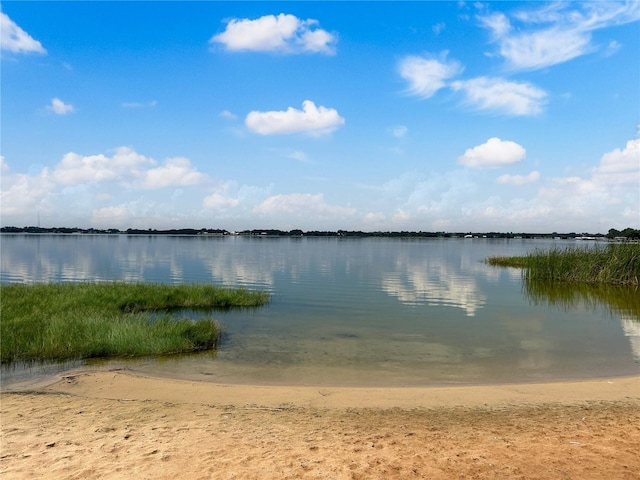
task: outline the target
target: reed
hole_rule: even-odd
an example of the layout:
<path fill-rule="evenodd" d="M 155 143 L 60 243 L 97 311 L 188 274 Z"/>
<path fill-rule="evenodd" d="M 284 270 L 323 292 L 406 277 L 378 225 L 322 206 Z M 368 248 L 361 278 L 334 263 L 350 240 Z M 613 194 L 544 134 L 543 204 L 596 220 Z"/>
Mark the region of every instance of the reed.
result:
<path fill-rule="evenodd" d="M 608 244 L 604 246 L 554 248 L 547 250 L 536 250 L 524 257 L 491 257 L 487 259 L 487 263 L 497 266 L 523 268 L 524 280 L 531 281 L 543 280 L 549 281 L 597 283 L 628 285 L 638 285 L 640 276 L 640 244 L 636 243 L 624 244 Z"/>
<path fill-rule="evenodd" d="M 0 361 L 4 364 L 19 361 L 65 360 L 97 357 L 163 355 L 197 351 L 215 348 L 220 334 L 219 324 L 210 318 L 192 320 L 187 318 L 176 319 L 171 316 L 172 309 L 214 309 L 258 306 L 269 302 L 269 294 L 241 289 L 225 289 L 207 285 L 128 284 L 118 282 L 114 283 L 84 283 L 64 284 L 56 283 L 3 285 L 0 289 Z"/>

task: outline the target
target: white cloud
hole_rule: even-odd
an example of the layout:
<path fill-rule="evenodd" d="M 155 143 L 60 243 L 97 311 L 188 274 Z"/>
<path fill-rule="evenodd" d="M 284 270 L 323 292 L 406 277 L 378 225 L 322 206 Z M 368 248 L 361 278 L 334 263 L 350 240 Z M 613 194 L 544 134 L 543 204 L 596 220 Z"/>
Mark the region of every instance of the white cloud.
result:
<path fill-rule="evenodd" d="M 356 210 L 352 208 L 346 207 L 328 205 L 324 200 L 323 194 L 284 194 L 272 196 L 266 199 L 259 205 L 254 208 L 255 213 L 274 215 L 284 214 L 304 217 L 307 219 L 311 216 L 317 218 L 330 218 L 337 219 L 355 214 Z"/>
<path fill-rule="evenodd" d="M 232 120 L 237 118 L 237 116 L 235 114 L 228 110 L 222 110 L 224 111 L 220 112 L 220 116 L 223 118 L 232 119 Z"/>
<path fill-rule="evenodd" d="M 294 151 L 289 154 L 288 153 L 288 158 L 304 163 L 311 163 L 311 162 L 308 156 L 305 152 L 301 151 Z"/>
<path fill-rule="evenodd" d="M 600 161 L 599 166 L 593 169 L 592 174 L 594 181 L 601 184 L 614 185 L 626 184 L 640 186 L 640 138 L 628 141 L 624 149 L 616 149 L 603 155 Z"/>
<path fill-rule="evenodd" d="M 43 47 L 40 42 L 34 39 L 27 33 L 23 30 L 4 13 L 0 12 L 0 46 L 1 50 L 16 53 L 32 53 L 45 54 L 48 52 Z"/>
<path fill-rule="evenodd" d="M 202 183 L 206 180 L 206 176 L 193 168 L 188 159 L 179 157 L 167 159 L 163 165 L 158 166 L 156 161 L 139 154 L 129 147 L 119 147 L 113 156 L 109 157 L 102 154 L 85 156 L 71 152 L 63 156 L 62 160 L 54 169 L 53 178 L 59 185 L 74 185 L 99 182 L 114 182 L 144 189 L 159 189 L 172 186 L 179 186 L 194 185 Z"/>
<path fill-rule="evenodd" d="M 285 111 L 253 111 L 248 114 L 245 120 L 245 125 L 251 130 L 262 135 L 283 134 L 288 134 L 301 132 L 313 135 L 321 135 L 330 133 L 340 126 L 344 124 L 345 120 L 338 114 L 337 110 L 328 108 L 322 106 L 316 107 L 315 103 L 306 99 L 303 103 L 303 110 L 298 110 L 290 107 Z"/>
<path fill-rule="evenodd" d="M 588 32 L 571 30 L 563 30 L 559 28 L 553 28 L 548 30 L 530 33 L 521 34 L 517 36 L 504 38 L 501 42 L 500 52 L 503 57 L 507 58 L 514 68 L 525 70 L 538 69 L 565 62 L 587 53 L 591 50 L 590 44 L 591 38 Z"/>
<path fill-rule="evenodd" d="M 240 202 L 237 198 L 229 197 L 217 192 L 209 195 L 204 198 L 203 203 L 204 208 L 209 209 L 222 209 L 227 208 L 234 207 L 238 206 Z"/>
<path fill-rule="evenodd" d="M 91 224 L 97 226 L 101 226 L 106 228 L 110 228 L 119 225 L 129 225 L 134 216 L 130 210 L 126 205 L 119 205 L 117 206 L 111 206 L 93 209 L 91 213 Z"/>
<path fill-rule="evenodd" d="M 53 98 L 50 105 L 46 108 L 54 113 L 60 115 L 64 115 L 70 113 L 74 111 L 74 107 L 70 104 L 66 104 L 58 98 Z"/>
<path fill-rule="evenodd" d="M 562 63 L 596 50 L 600 47 L 593 44 L 591 33 L 596 30 L 640 20 L 640 3 L 634 2 L 583 2 L 578 4 L 571 2 L 557 2 L 530 10 L 519 10 L 509 19 L 502 12 L 478 17 L 482 25 L 491 30 L 494 40 L 498 43 L 500 53 L 507 61 L 512 68 L 519 70 L 531 70 L 543 68 Z M 517 26 L 512 26 L 512 21 L 518 22 Z"/>
<path fill-rule="evenodd" d="M 119 147 L 111 158 L 102 154 L 85 156 L 71 152 L 64 155 L 61 161 L 54 169 L 53 176 L 56 182 L 62 185 L 73 185 L 83 183 L 110 181 L 129 181 L 135 178 L 140 178 L 146 169 L 156 164 L 153 160 L 138 154 L 132 149 L 128 147 Z"/>
<path fill-rule="evenodd" d="M 399 126 L 395 126 L 390 129 L 391 135 L 395 137 L 396 138 L 401 138 L 405 137 L 408 132 L 408 128 L 406 126 L 402 125 L 397 125 Z"/>
<path fill-rule="evenodd" d="M 167 159 L 164 165 L 150 169 L 144 172 L 139 182 L 140 187 L 146 189 L 158 189 L 173 186 L 184 186 L 201 184 L 206 180 L 206 176 L 194 169 L 188 159 L 181 157 Z"/>
<path fill-rule="evenodd" d="M 229 51 L 244 51 L 277 52 L 290 54 L 299 53 L 321 53 L 330 55 L 335 53 L 336 36 L 318 27 L 318 21 L 312 19 L 302 20 L 293 15 L 287 14 L 267 15 L 254 20 L 248 19 L 233 19 L 228 22 L 225 31 L 212 37 L 209 43 L 222 43 Z"/>
<path fill-rule="evenodd" d="M 504 36 L 511 30 L 511 26 L 509 21 L 507 17 L 502 13 L 496 13 L 485 16 L 480 16 L 479 19 L 481 24 L 492 31 L 494 38 L 498 39 Z"/>
<path fill-rule="evenodd" d="M 428 58 L 417 56 L 407 56 L 400 61 L 399 68 L 399 72 L 402 78 L 408 81 L 409 85 L 407 90 L 409 94 L 418 96 L 424 98 L 429 98 L 446 85 L 446 80 L 462 72 L 463 68 L 457 61 L 446 59 L 447 52 L 443 52 L 440 60 L 433 58 Z"/>
<path fill-rule="evenodd" d="M 613 40 L 608 43 L 608 44 L 605 51 L 605 56 L 611 56 L 613 55 L 620 49 L 622 45 L 618 42 L 614 40 Z"/>
<path fill-rule="evenodd" d="M 548 97 L 546 92 L 526 82 L 512 82 L 497 78 L 479 77 L 469 80 L 452 82 L 451 88 L 455 91 L 462 91 L 468 104 L 480 110 L 487 110 L 512 116 L 519 116 L 536 115 L 541 113 Z"/>
<path fill-rule="evenodd" d="M 9 167 L 6 163 L 3 157 L 2 162 L 2 175 L 0 175 L 0 210 L 3 217 L 14 215 L 33 215 L 34 212 L 45 212 L 49 210 L 46 201 L 53 193 L 56 185 L 47 169 L 44 169 L 36 175 L 18 174 L 11 173 Z"/>
<path fill-rule="evenodd" d="M 504 184 L 509 184 L 518 186 L 539 181 L 540 175 L 538 171 L 534 171 L 526 175 L 513 175 L 507 174 L 499 176 L 496 180 L 497 183 Z"/>
<path fill-rule="evenodd" d="M 483 144 L 477 146 L 466 150 L 463 156 L 458 159 L 458 163 L 467 166 L 477 168 L 493 168 L 513 164 L 519 162 L 525 158 L 526 154 L 526 150 L 520 145 L 511 141 L 504 141 L 496 137 L 492 137 Z"/>
<path fill-rule="evenodd" d="M 384 212 L 369 212 L 364 215 L 363 220 L 366 226 L 375 229 L 379 229 L 387 227 L 387 218 Z"/>
<path fill-rule="evenodd" d="M 446 27 L 446 25 L 444 22 L 440 22 L 438 23 L 437 23 L 432 26 L 432 30 L 437 37 Z"/>

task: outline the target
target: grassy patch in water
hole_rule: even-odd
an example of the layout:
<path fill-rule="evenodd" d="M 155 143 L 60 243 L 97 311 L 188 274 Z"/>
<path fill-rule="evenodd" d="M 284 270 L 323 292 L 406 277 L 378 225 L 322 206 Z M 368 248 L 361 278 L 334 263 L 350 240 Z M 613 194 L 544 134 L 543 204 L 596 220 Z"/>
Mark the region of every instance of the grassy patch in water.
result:
<path fill-rule="evenodd" d="M 547 250 L 537 250 L 523 257 L 489 257 L 486 262 L 495 266 L 524 268 L 524 278 L 529 281 L 545 280 L 569 282 L 598 283 L 630 285 L 638 285 L 640 276 L 640 244 L 635 243 L 627 244 L 610 244 L 603 246 L 554 248 Z"/>
<path fill-rule="evenodd" d="M 269 302 L 269 294 L 241 289 L 228 289 L 207 285 L 130 284 L 118 282 L 114 283 L 56 283 L 4 285 L 0 287 L 0 361 L 4 364 L 19 361 L 63 360 L 96 357 L 162 355 L 210 349 L 215 348 L 220 332 L 218 324 L 212 319 L 174 319 L 169 312 L 173 309 L 214 309 L 259 306 Z"/>

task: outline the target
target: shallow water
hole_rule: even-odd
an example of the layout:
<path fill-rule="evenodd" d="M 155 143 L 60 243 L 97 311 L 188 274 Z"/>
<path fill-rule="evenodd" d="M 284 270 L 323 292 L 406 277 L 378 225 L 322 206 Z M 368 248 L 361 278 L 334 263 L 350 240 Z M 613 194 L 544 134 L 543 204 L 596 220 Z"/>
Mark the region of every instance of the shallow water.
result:
<path fill-rule="evenodd" d="M 272 294 L 272 303 L 262 308 L 214 313 L 225 329 L 225 337 L 217 352 L 164 358 L 91 362 L 91 368 L 128 368 L 149 375 L 237 383 L 351 385 L 421 385 L 543 381 L 639 374 L 640 370 L 640 308 L 633 300 L 638 292 L 585 294 L 562 294 L 556 285 L 547 294 L 530 290 L 522 282 L 519 270 L 491 267 L 481 261 L 491 255 L 520 255 L 533 249 L 576 244 L 572 241 L 505 239 L 386 239 L 140 236 L 74 235 L 2 235 L 0 282 L 70 281 L 193 282 L 266 290 Z M 3 368 L 3 387 L 51 373 L 38 366 Z M 57 372 L 76 367 L 78 363 L 53 367 Z"/>

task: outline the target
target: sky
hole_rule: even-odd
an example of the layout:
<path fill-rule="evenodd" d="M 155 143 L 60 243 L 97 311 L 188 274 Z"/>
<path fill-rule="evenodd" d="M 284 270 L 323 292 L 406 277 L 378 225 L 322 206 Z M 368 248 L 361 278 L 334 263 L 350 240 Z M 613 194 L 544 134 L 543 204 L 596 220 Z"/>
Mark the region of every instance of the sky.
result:
<path fill-rule="evenodd" d="M 1 226 L 108 228 L 194 228 L 461 232 L 606 233 L 609 229 L 640 228 L 640 2 L 591 1 L 585 2 L 270 2 L 124 2 L 43 2 L 5 1 L 0 4 L 1 61 Z"/>

